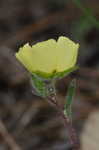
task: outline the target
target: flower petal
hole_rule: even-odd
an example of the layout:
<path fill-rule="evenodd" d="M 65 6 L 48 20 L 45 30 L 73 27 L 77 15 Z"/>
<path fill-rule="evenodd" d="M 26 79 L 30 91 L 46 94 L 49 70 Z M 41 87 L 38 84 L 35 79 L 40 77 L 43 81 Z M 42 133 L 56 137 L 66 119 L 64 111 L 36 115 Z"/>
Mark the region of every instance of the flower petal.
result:
<path fill-rule="evenodd" d="M 26 68 L 26 70 L 27 68 L 29 72 L 30 70 L 30 73 L 33 69 L 32 64 L 32 59 L 33 61 L 32 57 L 32 53 L 31 48 L 32 50 L 31 45 L 30 47 L 28 43 L 26 44 L 22 47 L 21 47 L 17 53 L 16 52 L 16 57 Z"/>
<path fill-rule="evenodd" d="M 56 67 L 56 62 L 57 64 L 56 57 L 56 41 L 52 39 L 42 42 L 35 44 L 37 45 L 32 46 L 32 64 L 33 62 L 32 66 L 34 71 L 39 71 L 47 73 L 53 73 L 51 72 L 55 71 Z"/>
<path fill-rule="evenodd" d="M 58 40 L 57 42 L 53 39 L 48 40 L 43 42 L 40 42 L 32 46 L 32 47 L 27 44 L 20 48 L 18 53 L 16 53 L 16 56 L 19 61 L 26 67 L 29 72 L 34 73 L 43 77 L 52 77 L 56 76 L 60 74 L 62 74 L 62 72 L 67 72 L 69 69 L 74 67 L 76 62 L 78 51 L 79 44 L 76 44 L 72 41 L 65 37 L 61 36 Z"/>
<path fill-rule="evenodd" d="M 75 65 L 78 52 L 79 44 L 76 44 L 72 41 L 65 37 L 61 36 L 58 40 L 57 45 L 57 55 L 58 53 L 57 58 L 57 68 L 58 72 L 62 72 L 63 71 L 73 67 Z"/>

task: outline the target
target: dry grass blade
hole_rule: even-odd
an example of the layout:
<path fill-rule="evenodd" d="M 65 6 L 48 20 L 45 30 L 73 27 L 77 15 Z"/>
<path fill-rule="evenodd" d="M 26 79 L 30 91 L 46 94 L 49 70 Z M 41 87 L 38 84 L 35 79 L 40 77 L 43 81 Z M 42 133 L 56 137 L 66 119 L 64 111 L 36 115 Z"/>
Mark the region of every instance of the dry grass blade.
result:
<path fill-rule="evenodd" d="M 0 121 L 0 133 L 3 138 L 5 142 L 6 144 L 7 142 L 8 148 L 9 146 L 11 150 L 21 150 L 21 149 L 17 144 L 13 137 L 9 134 L 5 126 L 1 120 Z"/>

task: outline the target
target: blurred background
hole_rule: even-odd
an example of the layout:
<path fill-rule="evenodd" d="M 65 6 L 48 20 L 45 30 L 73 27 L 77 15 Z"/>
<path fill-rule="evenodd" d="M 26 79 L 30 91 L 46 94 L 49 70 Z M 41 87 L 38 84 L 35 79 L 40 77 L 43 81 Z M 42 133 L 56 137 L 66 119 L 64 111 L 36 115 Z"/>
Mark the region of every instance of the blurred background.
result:
<path fill-rule="evenodd" d="M 72 106 L 73 114 L 73 125 L 76 130 L 78 136 L 80 141 L 80 150 L 99 150 L 99 1 L 97 0 L 29 0 L 0 0 L 0 150 L 9 150 L 7 149 L 18 150 L 73 150 L 68 139 L 68 128 L 64 128 L 63 122 L 57 111 L 50 105 L 48 103 L 46 99 L 45 100 L 33 95 L 31 86 L 30 81 L 30 75 L 20 63 L 16 60 L 15 55 L 21 45 L 22 46 L 28 42 L 32 44 L 52 38 L 56 39 L 62 35 L 68 37 L 74 41 L 79 43 L 80 45 L 78 63 L 80 67 L 78 71 L 76 71 L 69 76 L 57 82 L 57 91 L 59 104 L 63 106 L 65 101 L 66 91 L 69 84 L 72 79 L 75 78 L 77 79 L 77 85 L 75 98 Z"/>

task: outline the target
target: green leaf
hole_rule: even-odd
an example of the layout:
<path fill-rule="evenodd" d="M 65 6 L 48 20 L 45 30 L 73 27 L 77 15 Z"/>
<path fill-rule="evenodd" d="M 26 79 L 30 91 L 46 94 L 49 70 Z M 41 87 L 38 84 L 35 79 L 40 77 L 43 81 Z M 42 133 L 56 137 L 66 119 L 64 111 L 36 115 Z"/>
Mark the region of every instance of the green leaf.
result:
<path fill-rule="evenodd" d="M 76 84 L 76 80 L 74 80 L 76 79 L 72 80 L 70 84 L 67 92 L 66 101 L 64 108 L 64 114 L 68 116 L 66 117 L 69 117 L 71 119 L 72 114 L 71 107 L 72 103 L 75 93 Z"/>

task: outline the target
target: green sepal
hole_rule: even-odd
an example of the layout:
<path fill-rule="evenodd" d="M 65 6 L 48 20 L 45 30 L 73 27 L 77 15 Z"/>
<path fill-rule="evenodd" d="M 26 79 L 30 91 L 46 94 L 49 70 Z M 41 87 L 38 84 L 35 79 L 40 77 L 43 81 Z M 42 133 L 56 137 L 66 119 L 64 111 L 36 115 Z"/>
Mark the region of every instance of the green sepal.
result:
<path fill-rule="evenodd" d="M 45 97 L 45 89 L 46 91 L 44 81 L 42 80 L 37 76 L 33 74 L 31 77 L 31 79 L 32 85 L 34 89 L 36 92 L 34 94 L 38 96 Z"/>
<path fill-rule="evenodd" d="M 67 76 L 72 72 L 78 69 L 80 67 L 76 66 L 73 66 L 75 67 L 70 68 L 67 70 L 63 72 L 59 72 L 55 74 L 54 78 L 58 79 L 65 78 L 63 77 Z"/>
<path fill-rule="evenodd" d="M 34 74 L 38 76 L 40 78 L 42 78 L 42 80 L 46 80 L 59 79 L 64 77 L 68 75 L 72 72 L 78 69 L 80 67 L 77 66 L 73 66 L 75 67 L 69 68 L 69 69 L 62 72 L 53 71 L 52 73 L 48 73 L 37 71 L 32 74 Z"/>
<path fill-rule="evenodd" d="M 55 80 L 47 80 L 43 78 L 43 79 L 39 76 L 36 74 L 32 74 L 31 78 L 32 80 L 32 84 L 34 91 L 33 91 L 35 95 L 43 97 L 47 97 L 51 94 L 53 93 L 51 92 L 55 92 Z"/>
<path fill-rule="evenodd" d="M 51 94 L 51 90 L 50 90 L 51 88 L 53 93 L 55 90 L 55 84 L 56 80 L 60 79 L 68 75 L 72 72 L 78 69 L 78 66 L 76 66 L 74 67 L 69 69 L 63 72 L 58 72 L 51 75 L 53 76 L 49 75 L 51 76 L 46 76 L 44 79 L 44 75 L 47 75 L 43 73 L 43 74 L 40 72 L 33 73 L 31 76 L 32 85 L 34 90 L 34 94 L 42 97 L 47 97 Z"/>

